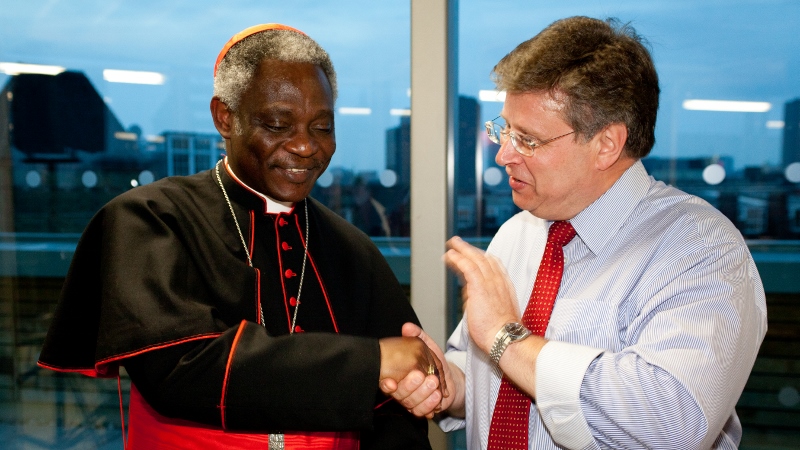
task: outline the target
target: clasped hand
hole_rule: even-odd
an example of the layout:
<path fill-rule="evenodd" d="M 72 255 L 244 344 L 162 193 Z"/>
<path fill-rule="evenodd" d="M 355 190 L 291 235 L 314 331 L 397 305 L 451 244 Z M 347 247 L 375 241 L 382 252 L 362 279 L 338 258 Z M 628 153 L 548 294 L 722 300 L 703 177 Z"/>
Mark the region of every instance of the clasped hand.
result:
<path fill-rule="evenodd" d="M 440 348 L 420 327 L 412 323 L 406 323 L 402 330 L 402 337 L 381 339 L 381 372 L 379 386 L 384 393 L 391 396 L 416 416 L 432 418 L 434 414 L 443 408 L 442 401 L 449 396 L 448 386 L 449 369 Z"/>
<path fill-rule="evenodd" d="M 448 267 L 459 277 L 463 285 L 462 294 L 464 312 L 470 336 L 480 349 L 488 353 L 498 330 L 505 324 L 519 320 L 519 312 L 514 289 L 503 267 L 497 259 L 470 245 L 457 236 L 448 241 L 444 260 Z M 463 417 L 464 385 L 464 375 L 458 367 L 446 363 L 439 370 L 439 378 L 417 370 L 412 371 L 402 378 L 387 377 L 381 380 L 380 386 L 383 392 L 393 397 L 416 416 L 432 418 L 435 413 L 447 410 L 457 417 Z M 441 348 L 415 324 L 405 324 L 402 336 L 417 337 L 422 340 L 440 361 L 445 361 Z M 447 386 L 451 386 L 452 394 L 448 391 Z M 440 380 L 442 388 L 438 389 Z"/>

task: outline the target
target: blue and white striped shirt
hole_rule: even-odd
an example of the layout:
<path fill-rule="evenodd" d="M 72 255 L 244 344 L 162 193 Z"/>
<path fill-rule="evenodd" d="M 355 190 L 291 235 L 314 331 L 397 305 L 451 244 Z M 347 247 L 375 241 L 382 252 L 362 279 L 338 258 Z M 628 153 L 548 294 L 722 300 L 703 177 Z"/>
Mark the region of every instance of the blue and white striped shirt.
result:
<path fill-rule="evenodd" d="M 579 235 L 564 248 L 565 264 L 562 283 L 545 337 L 549 340 L 536 360 L 537 398 L 530 411 L 529 442 L 531 449 L 663 448 L 668 449 L 736 448 L 741 438 L 741 426 L 734 409 L 748 378 L 767 327 L 765 295 L 757 270 L 742 236 L 726 218 L 706 202 L 650 178 L 638 161 L 601 197 L 570 221 Z M 502 374 L 473 343 L 463 320 L 448 341 L 447 359 L 459 365 L 466 374 L 466 420 L 444 418 L 439 424 L 446 432 L 466 426 L 469 450 L 485 449 Z M 523 211 L 504 223 L 487 250 L 501 260 L 514 284 L 521 314 L 529 298 L 544 248 L 550 223 Z"/>

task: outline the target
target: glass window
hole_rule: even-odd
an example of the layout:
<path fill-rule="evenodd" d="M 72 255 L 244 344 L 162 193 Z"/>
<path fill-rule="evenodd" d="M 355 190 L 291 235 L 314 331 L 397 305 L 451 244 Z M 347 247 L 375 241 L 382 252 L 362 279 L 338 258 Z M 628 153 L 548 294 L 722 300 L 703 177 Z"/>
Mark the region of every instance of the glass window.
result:
<path fill-rule="evenodd" d="M 498 225 L 517 210 L 509 203 L 507 175 L 493 162 L 497 147 L 482 135 L 482 123 L 499 115 L 503 97 L 497 93 L 489 75 L 495 63 L 522 41 L 527 40 L 556 19 L 572 15 L 586 15 L 599 18 L 614 17 L 631 24 L 648 40 L 659 74 L 662 93 L 654 149 L 643 162 L 653 176 L 707 200 L 725 214 L 748 238 L 788 240 L 800 238 L 797 227 L 792 224 L 796 221 L 800 175 L 800 78 L 793 76 L 800 61 L 796 28 L 800 20 L 800 4 L 789 1 L 719 3 L 711 2 L 589 2 L 573 1 L 553 6 L 508 1 L 492 4 L 492 9 L 515 12 L 503 17 L 501 27 L 494 23 L 494 16 L 485 14 L 486 2 L 464 1 L 460 3 L 459 42 L 459 88 L 463 102 L 468 99 L 478 103 L 478 115 L 471 109 L 461 115 L 462 128 L 469 121 L 480 144 L 476 153 L 470 133 L 459 146 L 460 158 L 475 162 L 463 165 L 463 179 L 469 180 L 469 192 L 460 193 L 458 209 L 482 210 L 475 222 L 482 224 L 477 234 L 491 236 Z M 468 201 L 476 194 L 480 200 Z M 459 225 L 469 225 L 459 218 Z"/>
<path fill-rule="evenodd" d="M 166 176 L 191 174 L 211 168 L 224 152 L 224 145 L 211 120 L 209 104 L 213 88 L 212 68 L 220 48 L 235 33 L 256 23 L 275 22 L 290 24 L 308 33 L 330 53 L 338 74 L 339 92 L 335 115 L 338 151 L 312 194 L 378 240 L 383 250 L 397 236 L 408 236 L 408 154 L 410 59 L 410 10 L 408 2 L 371 3 L 349 0 L 326 5 L 306 1 L 284 5 L 239 1 L 227 2 L 224 6 L 204 0 L 178 3 L 77 1 L 67 2 L 3 2 L 0 11 L 0 258 L 0 411 L 0 441 L 15 448 L 121 448 L 120 415 L 116 382 L 56 373 L 36 367 L 39 351 L 78 237 L 94 213 L 113 196 Z M 401 270 L 401 282 L 409 283 L 407 270 Z M 123 397 L 127 403 L 127 383 L 123 376 Z M 407 237 L 398 242 L 407 249 Z"/>
<path fill-rule="evenodd" d="M 800 423 L 796 420 L 800 403 L 800 372 L 796 368 L 797 329 L 800 310 L 800 226 L 800 76 L 800 40 L 796 39 L 800 18 L 800 3 L 786 0 L 717 2 L 713 1 L 570 1 L 554 3 L 505 0 L 494 2 L 463 0 L 459 6 L 459 83 L 461 118 L 456 179 L 466 179 L 468 186 L 456 186 L 457 210 L 454 220 L 460 234 L 487 237 L 476 241 L 484 245 L 504 221 L 519 211 L 511 201 L 507 174 L 493 162 L 498 146 L 486 139 L 482 123 L 499 115 L 503 102 L 489 76 L 493 67 L 504 55 L 557 19 L 579 14 L 599 18 L 615 17 L 630 24 L 648 40 L 660 78 L 661 94 L 655 147 L 643 163 L 652 176 L 702 198 L 724 213 L 747 238 L 767 292 L 770 328 L 737 409 L 745 430 L 741 448 L 794 448 L 800 438 Z M 455 440 L 455 448 L 463 448 L 462 440 Z M 455 303 L 450 310 L 461 311 Z"/>

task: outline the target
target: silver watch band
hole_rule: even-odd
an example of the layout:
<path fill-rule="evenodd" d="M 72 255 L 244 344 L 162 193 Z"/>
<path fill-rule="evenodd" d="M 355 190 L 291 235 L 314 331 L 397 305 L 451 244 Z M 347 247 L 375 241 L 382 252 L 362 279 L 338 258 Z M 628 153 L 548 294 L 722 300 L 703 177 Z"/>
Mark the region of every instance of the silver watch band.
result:
<path fill-rule="evenodd" d="M 494 364 L 499 366 L 499 361 L 502 355 L 511 343 L 520 341 L 528 337 L 531 333 L 526 327 L 519 323 L 508 323 L 501 328 L 496 335 L 493 345 L 489 353 L 490 358 Z"/>

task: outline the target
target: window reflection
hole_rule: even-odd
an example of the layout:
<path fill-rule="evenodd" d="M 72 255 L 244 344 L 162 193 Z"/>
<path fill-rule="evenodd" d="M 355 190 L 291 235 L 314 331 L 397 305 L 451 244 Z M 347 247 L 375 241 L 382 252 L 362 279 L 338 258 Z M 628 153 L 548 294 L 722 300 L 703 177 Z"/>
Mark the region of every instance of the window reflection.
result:
<path fill-rule="evenodd" d="M 478 98 L 480 123 L 495 118 L 502 109 L 503 93 L 495 91 L 489 75 L 493 66 L 518 44 L 530 38 L 553 21 L 568 16 L 614 17 L 631 22 L 638 32 L 649 39 L 662 89 L 655 148 L 643 162 L 651 176 L 702 198 L 725 214 L 745 236 L 762 278 L 768 301 L 769 329 L 750 378 L 736 409 L 745 429 L 741 448 L 795 448 L 800 437 L 796 396 L 800 383 L 797 352 L 800 309 L 800 202 L 800 78 L 794 75 L 800 61 L 800 43 L 795 36 L 800 20 L 800 3 L 784 1 L 721 3 L 707 1 L 691 2 L 596 2 L 538 3 L 504 0 L 492 3 L 493 10 L 514 12 L 505 15 L 499 28 L 495 16 L 485 14 L 486 1 L 464 0 L 459 3 L 459 88 L 461 95 Z M 493 162 L 498 146 L 485 139 L 479 141 L 475 168 L 482 180 L 476 184 L 479 235 L 486 238 L 475 242 L 485 244 L 503 222 L 519 211 L 510 200 L 507 174 Z M 460 227 L 466 225 L 464 209 L 458 208 L 454 220 Z M 468 146 L 459 146 L 460 159 L 476 151 Z M 452 440 L 455 449 L 465 449 L 463 435 Z M 454 299 L 450 309 L 459 319 L 459 300 Z"/>
<path fill-rule="evenodd" d="M 305 4 L 299 12 L 231 3 L 224 12 L 197 1 L 188 10 L 146 9 L 135 3 L 114 4 L 90 20 L 91 2 L 52 2 L 40 7 L 17 2 L 0 10 L 0 170 L 0 407 L 15 412 L 0 419 L 0 441 L 38 448 L 119 446 L 119 415 L 115 383 L 61 375 L 35 368 L 38 349 L 79 233 L 95 211 L 116 194 L 165 176 L 192 173 L 210 168 L 223 151 L 207 112 L 211 81 L 209 65 L 221 42 L 259 17 L 295 24 L 328 47 L 340 76 L 340 107 L 355 109 L 336 112 L 338 152 L 311 194 L 376 238 L 387 255 L 406 255 L 410 230 L 408 2 L 375 5 L 374 9 L 359 2 L 338 2 L 335 9 Z M 490 237 L 517 209 L 511 200 L 506 173 L 493 162 L 497 147 L 484 137 L 482 123 L 499 115 L 503 100 L 490 81 L 489 70 L 505 53 L 557 18 L 578 14 L 633 20 L 637 30 L 650 38 L 663 89 L 656 149 L 644 162 L 653 176 L 703 198 L 725 213 L 749 239 L 770 297 L 770 332 L 739 410 L 748 443 L 762 436 L 778 448 L 783 440 L 797 439 L 798 383 L 796 345 L 800 219 L 800 82 L 797 76 L 800 5 L 789 1 L 725 4 L 713 2 L 571 2 L 555 5 L 508 0 L 493 2 L 492 8 L 506 13 L 499 29 L 494 15 L 485 15 L 486 1 L 460 1 L 459 119 L 454 200 L 456 233 L 469 237 Z M 166 76 L 159 85 L 113 84 L 102 76 L 109 53 L 115 63 Z M 764 112 L 685 110 L 684 101 L 701 99 L 765 102 L 772 106 Z M 63 62 L 66 42 L 92 47 Z M 230 24 L 217 33 L 209 31 L 207 23 Z M 95 36 L 107 37 L 106 49 L 94 47 Z M 149 56 L 156 47 L 168 48 L 167 57 Z M 184 36 L 163 33 L 181 26 L 188 30 Z M 35 44 L 36 51 L 24 48 L 23 43 Z M 21 66 L 23 59 L 39 64 Z"/>
<path fill-rule="evenodd" d="M 312 194 L 381 242 L 382 250 L 408 258 L 408 170 L 399 159 L 391 171 L 386 162 L 390 130 L 405 136 L 406 142 L 391 141 L 398 158 L 408 160 L 409 71 L 410 11 L 408 2 L 368 5 L 356 0 L 339 1 L 334 7 L 314 4 L 280 6 L 233 2 L 220 9 L 202 1 L 180 7 L 143 5 L 135 2 L 118 2 L 100 7 L 90 0 L 41 4 L 9 3 L 0 8 L 0 153 L 0 435 L 0 446 L 16 448 L 121 448 L 120 409 L 116 380 L 101 380 L 38 369 L 35 363 L 77 240 L 93 214 L 115 195 L 168 176 L 192 174 L 212 168 L 225 150 L 209 114 L 214 56 L 231 34 L 257 22 L 285 22 L 308 32 L 330 52 L 340 78 L 336 117 L 338 152 Z M 128 383 L 122 374 L 123 403 L 127 403 Z"/>

